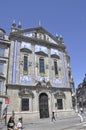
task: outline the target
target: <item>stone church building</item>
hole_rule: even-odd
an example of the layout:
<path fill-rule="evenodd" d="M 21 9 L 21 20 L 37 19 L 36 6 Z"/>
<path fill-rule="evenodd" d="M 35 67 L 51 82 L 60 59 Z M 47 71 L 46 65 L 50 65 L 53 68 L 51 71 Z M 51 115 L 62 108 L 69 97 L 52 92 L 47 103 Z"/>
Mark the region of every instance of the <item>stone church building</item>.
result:
<path fill-rule="evenodd" d="M 71 74 L 70 59 L 69 55 L 67 54 L 66 47 L 64 44 L 62 36 L 58 36 L 58 35 L 54 36 L 43 27 L 41 26 L 30 28 L 28 28 L 23 30 L 21 24 L 19 24 L 17 28 L 15 21 L 13 23 L 11 29 L 11 33 L 9 34 L 10 46 L 10 52 L 8 70 L 8 77 L 6 85 L 6 92 L 9 99 L 9 103 L 7 111 L 8 116 L 10 116 L 13 112 L 15 113 L 15 117 L 17 118 L 21 116 L 25 119 L 32 119 L 49 118 L 51 117 L 51 113 L 54 111 L 57 116 L 57 117 L 62 116 L 66 116 L 70 114 L 73 114 L 72 105 L 72 101 L 71 84 L 73 83 L 73 79 Z"/>

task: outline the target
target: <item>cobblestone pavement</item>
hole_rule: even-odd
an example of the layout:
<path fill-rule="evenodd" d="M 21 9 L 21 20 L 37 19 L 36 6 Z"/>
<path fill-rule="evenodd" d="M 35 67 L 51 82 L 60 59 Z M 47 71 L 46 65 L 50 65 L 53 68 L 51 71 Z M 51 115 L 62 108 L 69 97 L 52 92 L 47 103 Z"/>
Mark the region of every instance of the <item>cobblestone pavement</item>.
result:
<path fill-rule="evenodd" d="M 86 122 L 81 123 L 77 124 L 76 124 L 72 126 L 70 126 L 59 130 L 86 130 Z"/>
<path fill-rule="evenodd" d="M 48 119 L 44 119 L 32 120 L 31 122 L 31 120 L 27 122 L 24 122 L 23 125 L 23 130 L 86 130 L 86 118 L 84 115 L 84 122 L 82 123 L 80 123 L 80 120 L 78 116 L 76 117 L 61 119 L 57 119 L 56 121 L 52 122 L 51 123 L 51 119 L 47 118 Z M 7 130 L 7 129 L 4 123 L 0 124 L 0 130 Z"/>

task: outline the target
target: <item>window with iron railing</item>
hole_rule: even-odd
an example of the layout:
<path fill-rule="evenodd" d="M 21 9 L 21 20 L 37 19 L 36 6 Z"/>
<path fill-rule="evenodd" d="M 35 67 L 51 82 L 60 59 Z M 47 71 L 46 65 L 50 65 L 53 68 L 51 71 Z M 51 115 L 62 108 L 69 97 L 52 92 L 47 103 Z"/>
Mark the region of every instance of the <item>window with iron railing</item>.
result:
<path fill-rule="evenodd" d="M 59 109 L 63 109 L 63 104 L 62 99 L 57 99 L 57 108 Z"/>
<path fill-rule="evenodd" d="M 21 108 L 22 106 L 21 110 L 24 111 L 29 111 L 29 99 L 27 98 L 23 98 L 22 101 Z"/>

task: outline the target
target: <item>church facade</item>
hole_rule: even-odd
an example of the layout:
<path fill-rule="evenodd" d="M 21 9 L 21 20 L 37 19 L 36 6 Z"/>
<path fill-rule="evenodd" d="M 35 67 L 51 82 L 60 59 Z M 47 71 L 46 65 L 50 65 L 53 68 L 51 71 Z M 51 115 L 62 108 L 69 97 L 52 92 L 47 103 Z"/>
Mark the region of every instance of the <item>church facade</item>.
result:
<path fill-rule="evenodd" d="M 57 116 L 57 117 L 62 116 L 66 116 L 72 113 L 72 103 L 71 84 L 73 81 L 71 74 L 70 59 L 66 51 L 66 46 L 64 45 L 63 38 L 60 36 L 54 36 L 41 26 L 25 29 L 21 29 L 21 24 L 19 24 L 17 28 L 15 23 L 15 21 L 12 25 L 11 32 L 9 36 L 9 39 L 11 43 L 10 48 L 9 66 L 8 69 L 8 80 L 6 86 L 7 90 L 7 94 L 10 102 L 8 106 L 8 111 L 7 113 L 9 117 L 12 113 L 12 110 L 15 114 L 16 118 L 21 116 L 25 119 L 30 119 L 47 118 L 51 117 L 51 113 L 54 111 Z"/>

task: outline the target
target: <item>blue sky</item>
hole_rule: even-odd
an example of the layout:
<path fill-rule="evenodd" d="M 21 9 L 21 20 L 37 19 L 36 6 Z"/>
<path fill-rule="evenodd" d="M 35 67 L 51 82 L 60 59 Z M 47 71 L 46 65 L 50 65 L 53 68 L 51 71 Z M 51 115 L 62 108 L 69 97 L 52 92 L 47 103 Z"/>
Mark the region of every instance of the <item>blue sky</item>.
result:
<path fill-rule="evenodd" d="M 77 87 L 77 85 L 83 81 L 84 76 L 86 72 L 86 29 L 86 0 L 0 0 L 0 28 L 4 28 L 8 35 L 9 34 L 13 20 L 15 20 L 17 25 L 18 25 L 19 20 L 22 24 L 22 28 L 24 29 L 26 28 L 38 26 L 40 20 L 43 27 L 47 30 L 54 35 L 57 33 L 63 36 L 64 42 L 67 47 L 67 51 L 71 58 L 70 64 L 71 66 L 72 73 L 75 83 L 75 87 Z"/>

